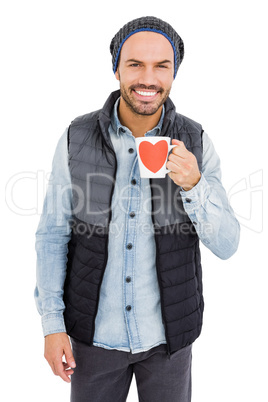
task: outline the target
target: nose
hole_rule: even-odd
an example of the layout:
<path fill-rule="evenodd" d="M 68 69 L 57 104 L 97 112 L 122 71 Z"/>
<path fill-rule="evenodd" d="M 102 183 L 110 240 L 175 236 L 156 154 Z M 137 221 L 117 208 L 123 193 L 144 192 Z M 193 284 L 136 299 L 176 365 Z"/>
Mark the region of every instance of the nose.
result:
<path fill-rule="evenodd" d="M 139 79 L 139 83 L 147 87 L 154 86 L 158 85 L 157 84 L 157 81 L 154 70 L 152 67 L 147 67 L 147 66 L 142 69 Z"/>

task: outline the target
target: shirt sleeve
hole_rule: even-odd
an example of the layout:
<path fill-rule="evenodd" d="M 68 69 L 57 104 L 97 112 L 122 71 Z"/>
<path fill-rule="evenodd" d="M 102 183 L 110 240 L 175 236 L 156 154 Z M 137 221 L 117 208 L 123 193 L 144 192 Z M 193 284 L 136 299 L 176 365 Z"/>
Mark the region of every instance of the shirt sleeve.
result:
<path fill-rule="evenodd" d="M 240 231 L 240 226 L 228 201 L 226 192 L 221 182 L 221 176 L 220 159 L 216 152 L 212 142 L 206 133 L 203 133 L 203 165 L 200 180 L 195 187 L 188 191 L 181 190 L 181 194 L 185 211 L 194 225 L 198 235 L 203 244 L 211 250 L 215 254 L 222 259 L 226 259 L 232 256 L 237 249 L 239 243 Z"/>
<path fill-rule="evenodd" d="M 39 224 L 36 233 L 36 251 L 37 255 L 36 276 L 35 300 L 38 311 L 42 318 L 42 324 L 44 336 L 54 333 L 61 332 L 66 332 L 63 316 L 64 308 L 63 295 L 65 278 L 66 276 L 68 244 L 71 236 L 72 200 L 71 181 L 68 163 L 67 136 L 68 131 L 67 128 L 59 141 L 53 159 L 52 169 L 44 202 L 43 209 Z"/>

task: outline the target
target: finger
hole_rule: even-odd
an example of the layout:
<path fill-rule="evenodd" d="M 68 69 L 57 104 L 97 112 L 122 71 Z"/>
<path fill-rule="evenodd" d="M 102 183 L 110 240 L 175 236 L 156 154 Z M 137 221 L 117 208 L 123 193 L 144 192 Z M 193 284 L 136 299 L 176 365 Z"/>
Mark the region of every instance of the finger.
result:
<path fill-rule="evenodd" d="M 176 154 L 171 153 L 168 158 L 168 161 L 172 162 L 178 165 L 178 166 L 182 166 L 181 165 L 184 161 L 183 162 L 183 158 Z"/>
<path fill-rule="evenodd" d="M 72 372 L 73 374 L 74 370 L 68 365 L 70 364 L 63 362 L 63 366 L 65 371 L 67 372 L 65 373 L 69 372 Z"/>
<path fill-rule="evenodd" d="M 74 374 L 74 370 L 72 369 L 69 369 L 65 370 L 66 375 L 69 377 L 73 374 Z"/>
<path fill-rule="evenodd" d="M 181 141 L 177 139 L 172 139 L 172 145 L 178 145 L 179 146 L 184 145 L 183 141 Z"/>
<path fill-rule="evenodd" d="M 167 169 L 172 171 L 173 172 L 178 173 L 182 171 L 182 167 L 176 163 L 172 162 L 174 161 L 169 160 L 166 165 L 166 167 Z"/>
<path fill-rule="evenodd" d="M 66 363 L 55 362 L 51 362 L 50 365 L 51 368 L 54 374 L 54 375 L 59 376 L 65 381 L 69 383 L 70 381 L 69 377 L 68 376 L 73 374 L 75 372 L 71 369 L 69 369 L 69 365 Z"/>
<path fill-rule="evenodd" d="M 55 376 L 56 375 L 57 375 L 55 366 L 53 362 L 49 363 L 52 370 Z"/>
<path fill-rule="evenodd" d="M 76 367 L 75 359 L 74 358 L 71 347 L 70 343 L 66 345 L 64 349 L 65 357 L 66 361 L 69 366 L 69 367 L 74 368 Z"/>
<path fill-rule="evenodd" d="M 179 156 L 183 158 L 185 158 L 189 152 L 186 148 L 183 142 L 178 140 L 174 140 L 176 139 L 172 140 L 172 145 L 176 145 L 176 147 L 174 147 L 171 154 L 174 154 Z"/>
<path fill-rule="evenodd" d="M 67 373 L 66 370 L 65 370 L 62 362 L 60 363 L 56 362 L 58 363 L 54 363 L 56 375 L 61 377 L 65 382 L 69 383 L 71 382 L 70 378 L 69 378 Z"/>

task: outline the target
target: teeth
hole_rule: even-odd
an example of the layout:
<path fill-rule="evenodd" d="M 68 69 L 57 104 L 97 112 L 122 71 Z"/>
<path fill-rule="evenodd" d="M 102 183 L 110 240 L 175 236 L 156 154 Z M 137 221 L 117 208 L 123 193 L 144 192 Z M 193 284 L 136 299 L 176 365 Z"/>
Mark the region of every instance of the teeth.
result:
<path fill-rule="evenodd" d="M 136 91 L 139 95 L 146 96 L 153 96 L 158 92 L 150 92 Z"/>

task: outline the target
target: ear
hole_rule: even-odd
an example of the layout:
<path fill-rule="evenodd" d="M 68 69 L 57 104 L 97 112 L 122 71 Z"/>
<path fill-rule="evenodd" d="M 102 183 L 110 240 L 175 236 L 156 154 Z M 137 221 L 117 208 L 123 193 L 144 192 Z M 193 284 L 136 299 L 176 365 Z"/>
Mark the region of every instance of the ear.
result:
<path fill-rule="evenodd" d="M 120 76 L 118 71 L 118 67 L 115 73 L 115 76 L 118 81 L 120 81 Z"/>

